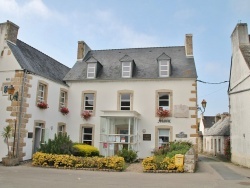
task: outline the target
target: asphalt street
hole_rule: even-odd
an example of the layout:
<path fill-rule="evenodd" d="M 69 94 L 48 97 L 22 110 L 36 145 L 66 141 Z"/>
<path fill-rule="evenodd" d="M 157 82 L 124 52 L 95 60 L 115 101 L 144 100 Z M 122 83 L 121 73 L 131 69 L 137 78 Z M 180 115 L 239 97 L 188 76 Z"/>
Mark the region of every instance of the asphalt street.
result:
<path fill-rule="evenodd" d="M 149 173 L 127 172 L 111 172 L 95 171 L 73 170 L 67 170 L 48 168 L 33 167 L 30 165 L 21 165 L 13 167 L 5 167 L 0 164 L 0 188 L 62 188 L 66 187 L 73 188 L 123 188 L 127 187 L 132 188 L 137 187 L 141 188 L 166 187 L 183 188 L 181 187 L 190 188 L 188 187 L 197 188 L 227 188 L 250 187 L 250 169 L 237 166 L 230 163 L 222 162 L 215 159 L 204 156 L 199 156 L 197 171 L 194 173 Z"/>

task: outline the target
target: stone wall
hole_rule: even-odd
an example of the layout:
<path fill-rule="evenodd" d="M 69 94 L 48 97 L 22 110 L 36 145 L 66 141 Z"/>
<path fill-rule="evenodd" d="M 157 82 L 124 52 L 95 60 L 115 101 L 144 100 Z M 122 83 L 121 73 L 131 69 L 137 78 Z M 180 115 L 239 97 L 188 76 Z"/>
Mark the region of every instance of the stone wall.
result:
<path fill-rule="evenodd" d="M 185 154 L 184 163 L 184 172 L 194 173 L 196 168 L 197 162 L 197 155 L 194 148 L 190 148 L 188 152 Z"/>

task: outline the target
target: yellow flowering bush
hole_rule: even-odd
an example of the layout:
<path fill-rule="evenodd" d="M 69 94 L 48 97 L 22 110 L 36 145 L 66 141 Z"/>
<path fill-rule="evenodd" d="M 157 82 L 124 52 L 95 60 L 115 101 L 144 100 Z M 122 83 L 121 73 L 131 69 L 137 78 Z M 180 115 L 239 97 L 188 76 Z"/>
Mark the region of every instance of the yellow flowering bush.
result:
<path fill-rule="evenodd" d="M 125 162 L 123 157 L 114 156 L 110 157 L 103 158 L 99 157 L 78 157 L 71 155 L 66 155 L 48 154 L 39 152 L 35 152 L 37 153 L 33 154 L 32 163 L 33 166 L 52 166 L 58 168 L 58 167 L 69 168 L 91 168 L 106 169 L 110 169 L 122 171 L 125 167 Z"/>
<path fill-rule="evenodd" d="M 181 170 L 183 169 L 183 165 L 179 167 L 175 165 L 175 159 L 173 156 L 172 158 L 166 157 L 160 162 L 157 160 L 160 159 L 155 156 L 151 156 L 144 159 L 142 163 L 144 171 L 151 170 L 176 170 L 180 172 L 184 172 Z"/>
<path fill-rule="evenodd" d="M 90 145 L 84 144 L 76 144 L 72 147 L 77 151 L 74 151 L 74 155 L 76 156 L 89 157 L 95 156 L 99 156 L 99 150 L 95 147 Z"/>
<path fill-rule="evenodd" d="M 157 166 L 154 160 L 154 157 L 149 157 L 145 158 L 142 162 L 143 168 L 145 170 L 157 170 Z"/>

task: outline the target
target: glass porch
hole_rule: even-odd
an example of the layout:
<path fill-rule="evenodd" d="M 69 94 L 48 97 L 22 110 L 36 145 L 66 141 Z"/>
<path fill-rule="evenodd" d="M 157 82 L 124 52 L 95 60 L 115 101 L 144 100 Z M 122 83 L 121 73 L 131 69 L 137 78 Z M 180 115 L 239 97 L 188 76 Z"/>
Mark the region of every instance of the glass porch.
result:
<path fill-rule="evenodd" d="M 100 133 L 100 154 L 104 156 L 111 156 L 116 155 L 119 150 L 125 149 L 137 151 L 139 150 L 139 136 L 138 132 L 139 122 L 139 118 L 140 114 L 138 112 L 134 111 L 103 111 L 104 114 L 101 116 Z"/>

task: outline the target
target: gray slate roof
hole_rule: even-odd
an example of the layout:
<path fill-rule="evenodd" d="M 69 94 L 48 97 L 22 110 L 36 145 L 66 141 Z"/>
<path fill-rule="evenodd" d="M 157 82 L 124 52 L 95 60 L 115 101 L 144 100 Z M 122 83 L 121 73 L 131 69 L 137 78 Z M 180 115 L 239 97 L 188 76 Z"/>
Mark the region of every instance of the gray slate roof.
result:
<path fill-rule="evenodd" d="M 14 55 L 20 65 L 22 69 L 25 69 L 31 72 L 46 78 L 57 82 L 63 84 L 65 84 L 63 80 L 64 76 L 69 72 L 70 68 L 64 65 L 43 53 L 23 42 L 19 40 L 18 39 L 15 46 L 15 44 L 8 41 L 7 42 L 7 43 Z"/>
<path fill-rule="evenodd" d="M 221 119 L 215 123 L 212 127 L 207 130 L 206 130 L 204 135 L 207 136 L 230 136 L 230 120 L 229 116 L 225 116 L 227 117 Z"/>
<path fill-rule="evenodd" d="M 122 72 L 121 64 L 121 60 L 128 59 L 132 58 L 135 64 L 135 69 L 133 72 L 133 77 L 129 79 L 168 79 L 166 78 L 159 78 L 158 73 L 158 66 L 157 59 L 164 53 L 171 58 L 172 69 L 170 77 L 175 78 L 192 78 L 196 79 L 197 75 L 195 65 L 194 58 L 187 58 L 185 54 L 185 47 L 183 46 L 175 47 L 163 47 L 141 48 L 120 49 L 104 50 L 92 50 L 88 52 L 83 61 L 77 61 L 73 67 L 65 77 L 64 80 L 87 80 L 87 65 L 85 61 L 92 57 L 98 61 L 102 66 L 102 68 L 98 74 L 96 79 L 88 79 L 92 81 L 99 80 L 116 80 L 127 79 L 129 78 L 122 78 L 121 74 Z"/>
<path fill-rule="evenodd" d="M 204 116 L 202 120 L 204 125 L 205 130 L 207 128 L 208 128 L 212 127 L 215 123 L 215 116 Z"/>
<path fill-rule="evenodd" d="M 250 70 L 250 45 L 242 45 L 241 44 L 240 49 L 245 60 Z"/>

